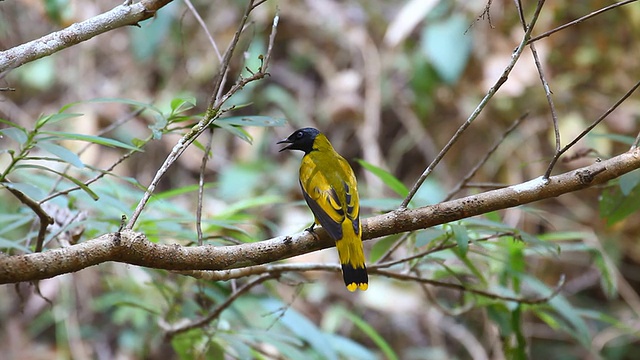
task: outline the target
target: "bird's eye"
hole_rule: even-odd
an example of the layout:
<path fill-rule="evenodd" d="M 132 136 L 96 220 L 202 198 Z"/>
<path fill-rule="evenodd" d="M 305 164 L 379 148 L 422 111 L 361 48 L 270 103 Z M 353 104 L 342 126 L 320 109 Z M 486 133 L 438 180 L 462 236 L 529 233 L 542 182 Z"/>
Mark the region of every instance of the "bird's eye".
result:
<path fill-rule="evenodd" d="M 297 138 L 302 138 L 304 134 L 302 133 L 304 132 L 297 132 L 296 135 Z"/>

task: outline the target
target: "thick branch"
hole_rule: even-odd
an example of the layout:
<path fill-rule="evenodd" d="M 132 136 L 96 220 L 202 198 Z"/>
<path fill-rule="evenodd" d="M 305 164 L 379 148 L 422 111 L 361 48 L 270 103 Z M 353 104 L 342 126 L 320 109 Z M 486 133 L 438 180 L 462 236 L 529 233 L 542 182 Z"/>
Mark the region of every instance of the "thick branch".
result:
<path fill-rule="evenodd" d="M 149 242 L 143 234 L 127 230 L 120 233 L 103 235 L 99 238 L 65 248 L 24 255 L 0 257 L 0 284 L 43 279 L 75 271 L 104 262 L 113 261 L 167 270 L 223 270 L 272 262 L 334 246 L 333 242 L 322 229 L 317 229 L 318 239 L 306 232 L 291 236 L 279 237 L 259 242 L 230 246 L 207 246 L 185 247 L 177 245 L 162 245 Z M 395 211 L 363 220 L 363 238 L 369 239 L 421 229 L 497 210 L 516 206 L 557 196 L 607 182 L 640 167 L 640 148 L 592 165 L 552 177 L 546 183 L 542 177 L 520 184 L 426 207 Z"/>
<path fill-rule="evenodd" d="M 131 5 L 120 5 L 109 11 L 79 23 L 75 23 L 64 29 L 47 35 L 40 38 L 4 51 L 0 52 L 0 72 L 16 68 L 29 62 L 42 58 L 116 28 L 131 25 L 136 25 L 140 22 L 154 16 L 156 11 L 173 0 L 143 0 Z"/>

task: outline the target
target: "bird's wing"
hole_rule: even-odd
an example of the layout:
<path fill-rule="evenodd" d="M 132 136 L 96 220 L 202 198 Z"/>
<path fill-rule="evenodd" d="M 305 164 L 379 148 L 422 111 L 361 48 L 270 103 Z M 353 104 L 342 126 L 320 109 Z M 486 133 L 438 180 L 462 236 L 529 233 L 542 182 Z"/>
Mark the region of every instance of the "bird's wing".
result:
<path fill-rule="evenodd" d="M 321 175 L 317 174 L 311 181 L 304 182 L 301 180 L 300 182 L 303 194 L 306 201 L 313 213 L 317 221 L 329 234 L 335 240 L 342 239 L 342 223 L 345 219 L 345 215 L 342 204 L 335 190 L 326 180 L 322 181 L 320 178 L 325 178 Z"/>

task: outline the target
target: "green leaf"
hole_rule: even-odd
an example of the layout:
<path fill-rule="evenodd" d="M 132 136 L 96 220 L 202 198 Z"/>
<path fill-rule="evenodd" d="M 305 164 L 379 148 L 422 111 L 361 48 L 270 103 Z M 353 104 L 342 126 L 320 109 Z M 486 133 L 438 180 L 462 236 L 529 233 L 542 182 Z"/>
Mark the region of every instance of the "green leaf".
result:
<path fill-rule="evenodd" d="M 0 182 L 1 185 L 6 187 L 15 189 L 19 191 L 33 199 L 42 199 L 46 196 L 45 192 L 41 189 L 33 185 L 28 183 L 12 182 L 11 183 L 5 182 Z"/>
<path fill-rule="evenodd" d="M 321 355 L 323 359 L 336 360 L 339 358 L 334 349 L 330 346 L 330 342 L 325 333 L 318 329 L 314 323 L 287 305 L 278 300 L 273 299 L 264 299 L 261 303 L 266 310 L 277 315 L 278 321 L 298 337 L 304 340 L 316 351 Z"/>
<path fill-rule="evenodd" d="M 558 294 L 547 303 L 554 311 L 557 314 L 556 317 L 560 317 L 566 320 L 570 326 L 564 328 L 572 336 L 580 342 L 583 346 L 588 347 L 590 343 L 589 329 L 586 323 L 581 317 L 578 311 L 569 303 L 565 297 L 560 294 Z M 548 296 L 552 291 L 549 287 L 534 277 L 523 275 L 526 279 L 527 284 L 533 288 L 537 292 L 543 296 Z M 554 319 L 544 318 L 548 325 L 554 327 L 562 326 L 563 324 Z"/>
<path fill-rule="evenodd" d="M 376 345 L 381 350 L 387 360 L 398 360 L 399 358 L 389 343 L 369 324 L 360 317 L 346 310 L 343 310 L 344 316 L 349 320 L 372 340 Z"/>
<path fill-rule="evenodd" d="M 171 108 L 171 114 L 178 114 L 191 109 L 195 107 L 196 103 L 196 98 L 192 96 L 186 96 L 184 97 L 180 97 L 172 99 L 170 104 Z"/>
<path fill-rule="evenodd" d="M 375 242 L 371 248 L 371 250 L 369 253 L 370 262 L 377 262 L 381 258 L 400 237 L 399 235 L 391 235 L 393 236 L 388 236 Z"/>
<path fill-rule="evenodd" d="M 364 346 L 346 337 L 341 336 L 333 334 L 328 334 L 327 336 L 333 348 L 343 355 L 341 358 L 347 359 L 360 360 L 377 360 L 378 358 L 375 353 Z"/>
<path fill-rule="evenodd" d="M 600 251 L 594 251 L 595 254 L 594 263 L 596 267 L 601 273 L 600 279 L 600 283 L 603 290 L 608 299 L 612 300 L 616 298 L 618 293 L 617 280 L 615 274 L 615 266 L 608 261 L 605 257 L 606 255 L 601 253 Z"/>
<path fill-rule="evenodd" d="M 66 139 L 70 140 L 83 141 L 105 146 L 121 148 L 136 151 L 140 151 L 140 149 L 131 145 L 112 139 L 103 137 L 81 134 L 65 132 L 57 131 L 43 131 L 39 134 L 44 134 L 51 135 L 56 138 Z"/>
<path fill-rule="evenodd" d="M 15 249 L 23 252 L 28 254 L 32 252 L 32 250 L 27 247 L 16 241 L 14 241 L 1 237 L 0 238 L 0 248 L 7 249 Z"/>
<path fill-rule="evenodd" d="M 62 160 L 78 168 L 82 168 L 85 166 L 77 155 L 66 148 L 62 146 L 46 141 L 41 141 L 37 143 L 36 142 L 36 146 L 56 156 Z"/>
<path fill-rule="evenodd" d="M 250 144 L 252 144 L 253 140 L 253 139 L 244 129 L 222 122 L 218 123 L 218 121 L 217 121 L 212 124 L 217 127 L 218 127 L 227 131 L 233 135 Z"/>
<path fill-rule="evenodd" d="M 471 33 L 467 33 L 469 25 L 469 19 L 462 15 L 458 14 L 454 14 L 448 18 L 438 22 L 433 21 L 425 22 L 425 27 L 422 33 L 421 40 L 421 48 L 423 52 L 443 80 L 450 84 L 456 83 L 465 69 L 468 62 L 473 44 L 473 37 Z"/>
<path fill-rule="evenodd" d="M 38 129 L 47 124 L 54 123 L 64 120 L 72 118 L 79 117 L 83 116 L 85 114 L 77 113 L 58 113 L 54 114 L 41 117 L 36 123 L 36 128 Z"/>
<path fill-rule="evenodd" d="M 255 115 L 253 116 L 237 116 L 233 117 L 221 118 L 215 121 L 214 124 L 220 124 L 220 123 L 229 125 L 242 126 L 267 127 L 277 127 L 286 125 L 286 120 L 283 118 L 277 118 L 269 116 L 261 116 Z"/>
<path fill-rule="evenodd" d="M 399 180 L 393 175 L 387 171 L 381 168 L 367 162 L 361 159 L 357 159 L 357 162 L 364 168 L 382 180 L 384 184 L 388 186 L 391 189 L 397 194 L 402 197 L 406 197 L 409 193 L 409 189 Z"/>
<path fill-rule="evenodd" d="M 637 186 L 626 195 L 625 195 L 620 187 L 610 187 L 604 190 L 600 200 L 600 216 L 606 220 L 606 224 L 610 226 L 624 219 L 631 214 L 636 212 L 640 207 L 640 187 Z"/>
<path fill-rule="evenodd" d="M 16 168 L 25 168 L 38 169 L 54 173 L 72 182 L 79 187 L 86 193 L 94 200 L 98 200 L 99 196 L 94 192 L 85 184 L 81 181 L 65 173 L 59 172 L 53 169 L 44 166 L 32 164 L 23 164 L 21 165 L 17 165 Z"/>
<path fill-rule="evenodd" d="M 416 236 L 416 240 L 415 247 L 421 247 L 430 244 L 434 240 L 447 235 L 447 232 L 441 227 L 434 227 L 436 228 L 431 228 L 420 231 L 417 232 Z"/>
<path fill-rule="evenodd" d="M 86 101 L 88 103 L 118 103 L 125 104 L 153 111 L 154 113 L 162 114 L 161 110 L 151 104 L 141 102 L 129 99 L 123 98 L 97 98 Z"/>
<path fill-rule="evenodd" d="M 12 128 L 8 128 L 0 130 L 0 134 L 3 134 L 14 140 L 16 142 L 21 145 L 25 144 L 28 140 L 28 135 L 24 130 L 19 128 L 14 127 Z"/>
<path fill-rule="evenodd" d="M 459 249 L 462 256 L 466 256 L 468 249 L 469 242 L 470 240 L 468 235 L 467 230 L 464 226 L 456 224 L 449 224 L 452 230 L 454 239 L 456 240 Z"/>
<path fill-rule="evenodd" d="M 619 180 L 619 185 L 623 195 L 628 196 L 631 192 L 640 182 L 640 170 L 635 170 L 621 176 L 618 180 Z"/>

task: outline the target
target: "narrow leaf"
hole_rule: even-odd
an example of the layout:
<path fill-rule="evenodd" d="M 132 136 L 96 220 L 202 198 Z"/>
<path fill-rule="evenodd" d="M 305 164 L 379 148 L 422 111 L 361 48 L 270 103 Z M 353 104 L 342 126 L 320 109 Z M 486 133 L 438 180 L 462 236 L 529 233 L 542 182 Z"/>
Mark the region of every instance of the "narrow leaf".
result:
<path fill-rule="evenodd" d="M 387 171 L 379 167 L 369 163 L 361 159 L 357 159 L 358 163 L 367 170 L 382 180 L 385 185 L 386 185 L 400 196 L 402 197 L 406 197 L 409 191 L 407 187 L 399 180 L 393 175 Z"/>
<path fill-rule="evenodd" d="M 256 116 L 239 116 L 223 118 L 216 120 L 215 124 L 221 123 L 238 126 L 246 126 L 269 127 L 274 127 L 283 126 L 286 124 L 286 120 L 283 118 L 278 118 L 267 116 Z"/>
<path fill-rule="evenodd" d="M 41 141 L 36 144 L 36 146 L 56 156 L 62 160 L 78 168 L 83 168 L 84 164 L 77 155 L 66 148 L 62 146 L 46 141 Z"/>
<path fill-rule="evenodd" d="M 32 164 L 22 164 L 15 167 L 18 168 L 27 168 L 38 169 L 54 173 L 72 182 L 79 187 L 84 191 L 94 200 L 98 200 L 99 196 L 94 192 L 85 184 L 81 181 L 65 173 L 59 172 L 50 168 L 44 166 Z"/>
<path fill-rule="evenodd" d="M 122 148 L 136 151 L 140 151 L 140 149 L 131 145 L 112 139 L 103 137 L 81 134 L 64 132 L 56 131 L 42 131 L 41 134 L 46 134 L 54 136 L 58 138 L 66 139 L 71 140 L 83 141 L 105 146 Z"/>

